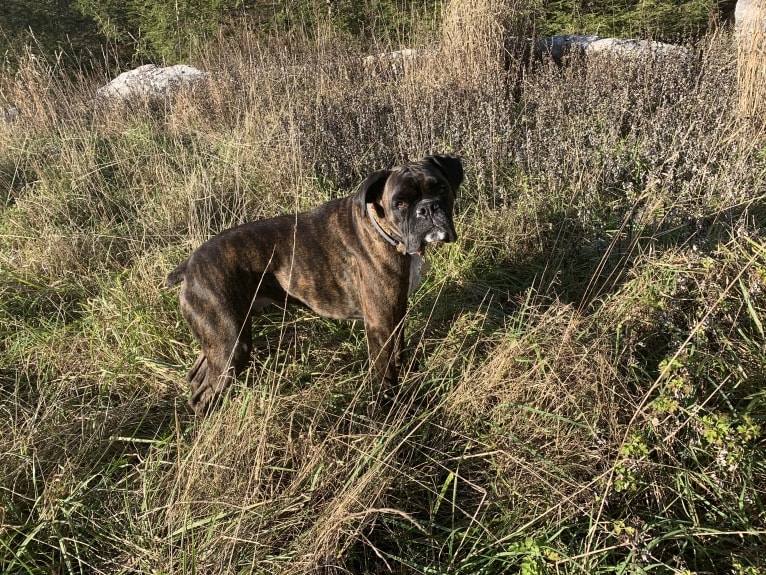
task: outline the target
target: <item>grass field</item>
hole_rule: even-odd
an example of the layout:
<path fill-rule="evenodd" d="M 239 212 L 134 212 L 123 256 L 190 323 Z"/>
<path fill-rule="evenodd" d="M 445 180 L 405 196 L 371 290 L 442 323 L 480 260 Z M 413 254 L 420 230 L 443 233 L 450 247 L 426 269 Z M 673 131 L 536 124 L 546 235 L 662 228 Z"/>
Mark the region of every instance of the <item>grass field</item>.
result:
<path fill-rule="evenodd" d="M 18 122 L 0 124 L 0 573 L 219 573 L 437 574 L 766 573 L 766 337 L 766 137 L 738 115 L 736 52 L 728 33 L 711 34 L 695 45 L 690 60 L 598 60 L 524 70 L 500 54 L 494 15 L 477 9 L 448 14 L 425 55 L 398 69 L 363 66 L 354 43 L 329 29 L 311 38 L 286 34 L 268 39 L 244 31 L 193 57 L 189 63 L 213 72 L 209 84 L 158 107 L 123 110 L 95 108 L 90 100 L 103 78 L 63 74 L 54 63 L 27 57 L 16 75 L 0 78 L 0 106 L 22 108 Z M 197 245 L 227 225 L 301 209 L 353 191 L 369 172 L 440 150 L 462 154 L 467 175 L 455 210 L 459 241 L 430 252 L 432 271 L 411 302 L 407 334 L 416 347 L 394 411 L 371 416 L 363 326 L 277 308 L 255 323 L 258 356 L 223 408 L 204 419 L 187 412 L 185 374 L 199 350 L 178 311 L 176 290 L 161 287 L 165 275 Z"/>

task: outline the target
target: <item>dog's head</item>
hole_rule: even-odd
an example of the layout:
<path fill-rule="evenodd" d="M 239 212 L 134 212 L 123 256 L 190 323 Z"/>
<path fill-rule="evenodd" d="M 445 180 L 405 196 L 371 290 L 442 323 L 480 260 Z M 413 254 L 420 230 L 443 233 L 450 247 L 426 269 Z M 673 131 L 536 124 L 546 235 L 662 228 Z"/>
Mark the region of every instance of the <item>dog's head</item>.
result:
<path fill-rule="evenodd" d="M 355 201 L 365 214 L 377 220 L 385 232 L 402 245 L 402 251 L 408 254 L 422 253 L 428 243 L 439 241 L 452 243 L 457 237 L 453 222 L 452 212 L 457 190 L 463 179 L 462 160 L 457 156 L 452 154 L 427 156 L 421 160 L 388 170 L 377 171 L 369 176 L 361 186 L 355 197 Z"/>

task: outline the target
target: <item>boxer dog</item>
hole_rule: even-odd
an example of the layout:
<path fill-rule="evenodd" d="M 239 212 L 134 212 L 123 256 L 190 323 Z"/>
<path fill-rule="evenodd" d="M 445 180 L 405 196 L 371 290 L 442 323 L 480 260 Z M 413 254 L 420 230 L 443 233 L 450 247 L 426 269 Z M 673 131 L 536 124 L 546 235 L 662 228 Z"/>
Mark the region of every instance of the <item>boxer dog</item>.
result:
<path fill-rule="evenodd" d="M 386 395 L 395 389 L 402 358 L 404 324 L 408 296 L 419 284 L 420 262 L 427 243 L 456 241 L 452 212 L 457 189 L 464 177 L 461 158 L 449 154 L 428 156 L 418 161 L 370 174 L 354 195 L 329 201 L 311 211 L 254 221 L 223 231 L 200 246 L 166 277 L 166 287 L 183 282 L 179 297 L 181 312 L 202 348 L 187 377 L 192 389 L 189 404 L 197 414 L 203 414 L 216 404 L 231 382 L 248 364 L 252 346 L 251 317 L 272 303 L 304 305 L 319 315 L 335 319 L 363 319 L 372 373 Z"/>

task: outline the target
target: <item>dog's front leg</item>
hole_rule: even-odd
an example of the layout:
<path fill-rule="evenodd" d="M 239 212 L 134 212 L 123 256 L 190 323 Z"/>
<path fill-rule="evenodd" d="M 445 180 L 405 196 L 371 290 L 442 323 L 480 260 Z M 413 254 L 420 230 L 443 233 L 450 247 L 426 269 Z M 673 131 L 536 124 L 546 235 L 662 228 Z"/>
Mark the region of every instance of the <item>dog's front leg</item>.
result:
<path fill-rule="evenodd" d="M 401 363 L 400 350 L 401 339 L 399 335 L 400 328 L 382 327 L 373 325 L 369 327 L 369 322 L 365 322 L 370 361 L 370 365 L 374 380 L 382 385 L 384 391 L 388 392 L 395 389 L 398 383 L 398 371 Z"/>
<path fill-rule="evenodd" d="M 396 302 L 392 305 L 374 305 L 370 301 L 365 307 L 365 327 L 370 363 L 370 368 L 374 385 L 386 404 L 391 404 L 397 393 L 398 383 L 398 373 L 402 360 L 402 348 L 404 332 L 404 317 L 406 309 L 406 301 Z"/>

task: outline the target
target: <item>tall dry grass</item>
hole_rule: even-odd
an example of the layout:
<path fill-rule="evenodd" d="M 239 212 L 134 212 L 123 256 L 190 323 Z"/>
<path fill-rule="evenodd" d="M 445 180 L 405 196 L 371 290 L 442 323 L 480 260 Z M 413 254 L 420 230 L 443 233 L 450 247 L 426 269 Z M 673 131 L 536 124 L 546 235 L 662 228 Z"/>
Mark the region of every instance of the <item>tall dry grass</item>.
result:
<path fill-rule="evenodd" d="M 701 62 L 593 60 L 562 69 L 544 64 L 518 77 L 494 60 L 495 36 L 479 32 L 466 56 L 433 38 L 431 54 L 400 67 L 365 68 L 358 49 L 340 35 L 262 37 L 245 31 L 236 39 L 222 39 L 192 63 L 213 72 L 209 85 L 159 106 L 114 111 L 90 106 L 98 78 L 71 79 L 46 62 L 29 61 L 19 77 L 2 79 L 1 105 L 22 107 L 20 120 L 0 127 L 0 561 L 5 573 L 528 573 L 761 572 L 764 566 L 763 415 L 766 156 L 758 144 L 738 131 L 735 53 L 725 34 L 704 40 Z M 365 377 L 366 348 L 361 325 L 319 319 L 304 311 L 275 309 L 255 322 L 257 357 L 224 406 L 207 420 L 186 412 L 184 374 L 197 350 L 177 310 L 176 294 L 160 287 L 166 272 L 212 233 L 244 220 L 304 208 L 351 191 L 370 171 L 439 150 L 460 152 L 467 170 L 455 213 L 460 241 L 430 254 L 432 272 L 412 299 L 407 325 L 415 353 L 405 370 L 397 410 L 370 416 L 374 393 Z M 494 31 L 496 3 L 472 16 L 464 2 L 448 7 Z M 475 33 L 449 17 L 442 35 Z"/>
<path fill-rule="evenodd" d="M 737 55 L 739 99 L 740 112 L 760 132 L 766 125 L 766 52 L 766 3 L 754 1 L 747 3 L 747 12 L 743 11 L 744 21 L 737 23 Z"/>

